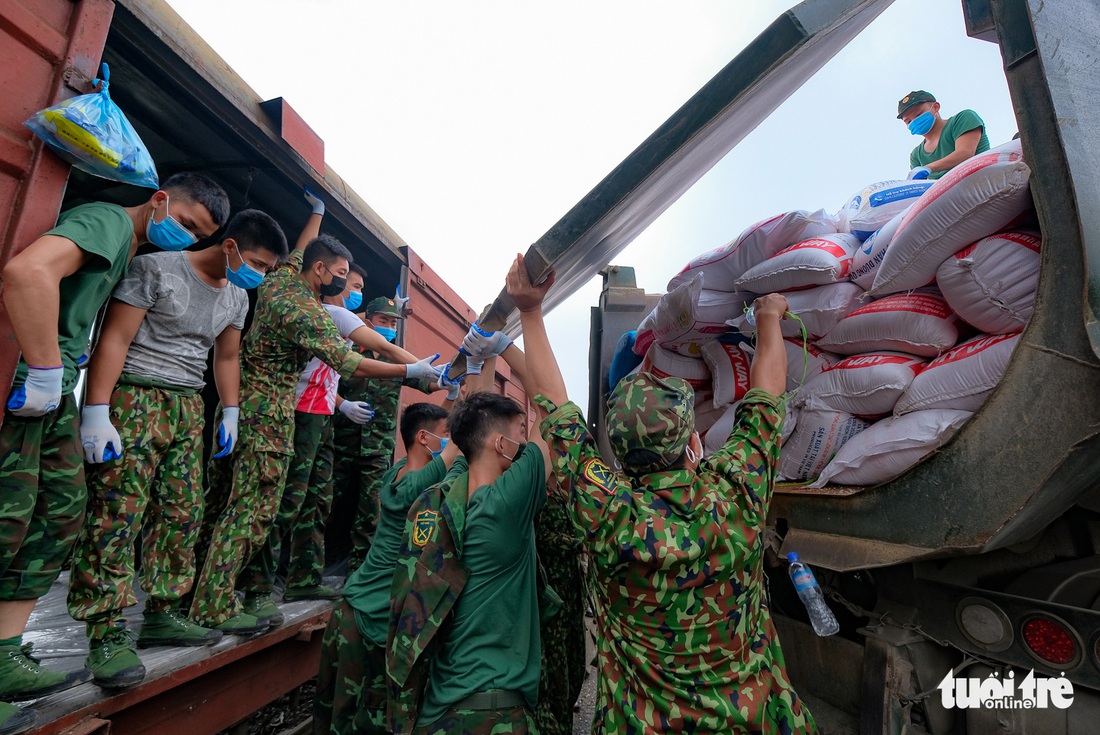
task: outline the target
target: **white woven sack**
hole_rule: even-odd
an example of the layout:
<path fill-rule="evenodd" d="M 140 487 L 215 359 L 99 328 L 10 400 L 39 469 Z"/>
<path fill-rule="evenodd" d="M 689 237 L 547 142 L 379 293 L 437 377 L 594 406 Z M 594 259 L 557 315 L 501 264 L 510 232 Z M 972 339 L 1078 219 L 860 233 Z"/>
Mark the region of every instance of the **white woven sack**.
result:
<path fill-rule="evenodd" d="M 840 362 L 841 356 L 824 351 L 812 343 L 804 344 L 801 338 L 784 337 L 784 344 L 787 354 L 787 377 L 786 390 L 794 391 L 819 374 L 825 369 Z"/>
<path fill-rule="evenodd" d="M 1003 334 L 1023 330 L 1033 310 L 1039 272 L 1041 240 L 1038 236 L 1025 232 L 1008 232 L 985 238 L 944 261 L 937 271 L 937 282 L 950 307 L 966 322 L 988 334 Z"/>
<path fill-rule="evenodd" d="M 924 365 L 924 361 L 911 355 L 894 352 L 880 352 L 848 357 L 833 365 L 824 369 L 803 387 L 802 393 L 823 405 L 858 416 L 877 417 L 888 415 Z"/>
<path fill-rule="evenodd" d="M 815 340 L 828 333 L 841 319 L 859 306 L 864 295 L 864 291 L 853 283 L 844 281 L 817 287 L 784 293 L 788 303 L 788 311 L 797 316 L 803 321 L 810 339 Z M 755 326 L 749 324 L 744 314 L 741 313 L 726 323 L 747 335 L 755 334 Z M 795 320 L 788 318 L 780 321 L 781 332 L 784 336 L 801 337 L 801 328 Z"/>
<path fill-rule="evenodd" d="M 865 290 L 872 287 L 876 273 L 894 236 L 908 209 L 907 207 L 865 240 L 854 255 L 849 276 L 850 280 Z"/>
<path fill-rule="evenodd" d="M 832 352 L 848 355 L 885 351 L 896 351 L 918 356 L 933 357 L 954 345 L 958 339 L 957 317 L 936 289 L 923 289 L 918 291 L 887 296 L 854 310 L 818 341 L 818 346 Z"/>
<path fill-rule="evenodd" d="M 750 377 L 751 357 L 740 345 L 723 343 L 715 341 L 702 345 L 702 356 L 711 373 L 713 389 L 713 398 L 715 406 L 725 406 L 740 400 L 750 388 Z"/>
<path fill-rule="evenodd" d="M 707 387 L 695 391 L 693 404 L 695 416 L 695 431 L 703 435 L 710 429 L 715 422 L 721 419 L 725 411 L 725 406 L 717 406 L 713 399 L 713 391 Z"/>
<path fill-rule="evenodd" d="M 837 216 L 842 232 L 846 231 L 864 241 L 899 213 L 906 209 L 935 182 L 926 180 L 887 180 L 868 185 L 851 197 Z"/>
<path fill-rule="evenodd" d="M 680 377 L 687 381 L 695 391 L 709 390 L 711 386 L 710 373 L 704 361 L 699 358 L 684 356 L 654 344 L 647 352 L 640 367 L 640 372 L 649 372 L 658 377 Z"/>
<path fill-rule="evenodd" d="M 729 441 L 736 418 L 736 412 L 742 402 L 739 401 L 723 408 L 723 415 L 703 434 L 704 456 L 710 456 L 719 450 Z M 781 445 L 786 443 L 796 427 L 797 419 L 796 411 L 788 400 L 786 406 L 784 419 L 781 432 Z"/>
<path fill-rule="evenodd" d="M 1002 378 L 1020 337 L 1019 333 L 1005 335 L 981 335 L 963 343 L 929 363 L 896 403 L 895 413 L 899 415 L 918 410 L 949 409 L 977 411 Z"/>
<path fill-rule="evenodd" d="M 735 284 L 736 289 L 763 294 L 793 290 L 834 283 L 847 279 L 853 256 L 860 244 L 860 240 L 852 235 L 839 233 L 804 240 L 781 251 L 762 263 L 749 269 Z"/>
<path fill-rule="evenodd" d="M 797 424 L 793 433 L 782 445 L 777 471 L 780 480 L 801 481 L 816 478 L 836 453 L 845 443 L 868 427 L 871 423 L 847 413 L 831 409 L 811 400 L 797 408 Z"/>
<path fill-rule="evenodd" d="M 799 210 L 778 215 L 750 226 L 730 243 L 696 257 L 678 274 L 670 280 L 666 290 L 671 291 L 701 274 L 707 289 L 722 291 L 735 291 L 734 284 L 747 270 L 787 247 L 804 239 L 837 232 L 835 218 L 822 210 L 811 212 Z"/>
<path fill-rule="evenodd" d="M 938 267 L 944 260 L 975 241 L 1004 229 L 1032 206 L 1029 183 L 1030 169 L 1023 160 L 1019 141 L 1008 144 L 971 158 L 949 171 L 909 208 L 884 256 L 869 292 L 873 295 L 894 293 L 926 285 L 934 279 Z"/>
<path fill-rule="evenodd" d="M 949 441 L 957 431 L 973 414 L 969 411 L 949 410 L 926 410 L 910 413 L 900 417 L 890 417 L 876 423 L 854 437 L 843 446 L 810 486 L 818 488 L 830 484 L 850 486 L 868 486 L 881 484 L 894 479 L 909 470 L 929 454 Z"/>
<path fill-rule="evenodd" d="M 652 312 L 644 318 L 638 328 L 634 348 L 635 354 L 644 355 L 654 342 L 667 349 L 698 357 L 698 343 L 712 340 L 730 329 L 724 320 L 736 311 L 737 305 L 743 310 L 744 295 L 727 294 L 725 298 L 718 292 L 704 292 L 701 277 L 697 277 L 661 297 Z M 703 302 L 704 293 L 708 298 Z"/>

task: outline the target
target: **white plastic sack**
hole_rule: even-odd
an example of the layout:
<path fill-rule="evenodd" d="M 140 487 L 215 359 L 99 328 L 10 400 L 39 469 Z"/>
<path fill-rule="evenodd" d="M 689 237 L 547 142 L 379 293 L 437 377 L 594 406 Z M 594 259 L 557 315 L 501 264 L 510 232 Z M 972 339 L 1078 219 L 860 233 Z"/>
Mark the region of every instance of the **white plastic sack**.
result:
<path fill-rule="evenodd" d="M 702 356 L 711 373 L 713 389 L 713 398 L 715 406 L 725 406 L 740 400 L 750 388 L 749 380 L 751 357 L 740 345 L 723 343 L 715 341 L 702 345 Z"/>
<path fill-rule="evenodd" d="M 910 355 L 892 352 L 880 352 L 849 357 L 823 370 L 803 387 L 803 394 L 830 408 L 859 416 L 878 417 L 890 414 L 901 396 L 911 384 L 924 365 L 924 361 Z"/>
<path fill-rule="evenodd" d="M 685 380 L 697 391 L 705 389 L 709 390 L 711 385 L 710 374 L 705 363 L 702 359 L 681 355 L 653 344 L 647 352 L 640 367 L 640 372 L 649 372 L 658 377 L 679 377 Z"/>
<path fill-rule="evenodd" d="M 735 284 L 736 290 L 744 290 L 762 294 L 792 290 L 834 283 L 847 279 L 853 256 L 862 242 L 851 234 L 833 234 L 804 240 L 783 250 L 747 271 Z"/>
<path fill-rule="evenodd" d="M 810 487 L 823 487 L 829 483 L 848 486 L 870 486 L 887 482 L 899 476 L 910 469 L 931 452 L 945 444 L 972 415 L 970 411 L 948 410 L 924 410 L 882 420 L 855 436 L 840 449 Z"/>
<path fill-rule="evenodd" d="M 850 280 L 865 290 L 872 287 L 877 271 L 894 236 L 908 209 L 907 207 L 865 240 L 854 255 L 849 276 Z"/>
<path fill-rule="evenodd" d="M 1002 230 L 1032 206 L 1029 183 L 1030 169 L 1023 160 L 1019 140 L 973 157 L 955 167 L 941 178 L 908 209 L 879 267 L 870 294 L 875 295 L 894 293 L 926 285 L 934 279 L 938 267 L 944 260 L 975 241 Z"/>
<path fill-rule="evenodd" d="M 923 289 L 918 291 L 887 296 L 854 310 L 818 341 L 819 348 L 846 355 L 885 351 L 896 351 L 918 356 L 933 357 L 954 345 L 958 339 L 957 317 L 936 289 Z"/>
<path fill-rule="evenodd" d="M 819 374 L 825 369 L 838 363 L 842 358 L 838 355 L 824 351 L 812 343 L 804 344 L 801 338 L 784 337 L 784 344 L 787 354 L 787 377 L 786 390 L 794 391 Z"/>
<path fill-rule="evenodd" d="M 823 210 L 812 212 L 800 210 L 778 215 L 750 226 L 730 243 L 695 258 L 678 274 L 671 279 L 666 290 L 671 291 L 701 274 L 707 289 L 722 291 L 735 291 L 734 284 L 747 270 L 789 246 L 808 238 L 837 232 L 835 219 Z"/>
<path fill-rule="evenodd" d="M 861 419 L 844 412 L 836 411 L 811 400 L 797 408 L 797 424 L 792 435 L 782 446 L 777 471 L 780 480 L 801 481 L 817 477 L 844 444 L 871 425 L 869 421 Z"/>
<path fill-rule="evenodd" d="M 730 328 L 725 321 L 744 307 L 744 294 L 728 294 L 702 290 L 702 278 L 698 277 L 663 295 L 652 312 L 644 318 L 638 328 L 634 348 L 635 354 L 642 355 L 655 343 L 663 347 L 692 356 L 699 356 L 698 344 L 715 339 Z"/>
<path fill-rule="evenodd" d="M 937 271 L 937 282 L 950 307 L 966 322 L 988 334 L 1004 334 L 1023 330 L 1033 310 L 1039 270 L 1041 239 L 1034 234 L 1023 232 L 1008 232 L 985 238 L 944 261 Z"/>
<path fill-rule="evenodd" d="M 707 387 L 695 391 L 694 399 L 695 429 L 701 436 L 708 432 L 714 423 L 720 420 L 725 412 L 726 406 L 718 406 L 713 399 L 713 391 Z"/>
<path fill-rule="evenodd" d="M 842 231 L 846 231 L 864 241 L 895 216 L 906 209 L 935 182 L 926 180 L 888 180 L 869 185 L 851 197 L 837 217 Z"/>
<path fill-rule="evenodd" d="M 929 363 L 896 403 L 895 413 L 899 415 L 918 410 L 949 409 L 977 411 L 1002 378 L 1021 335 L 1017 333 L 1008 335 L 981 335 L 963 343 Z"/>
<path fill-rule="evenodd" d="M 736 417 L 736 412 L 741 403 L 740 401 L 729 406 L 723 407 L 723 415 L 703 434 L 704 456 L 710 456 L 719 450 L 727 443 L 732 432 Z M 786 403 L 785 416 L 781 432 L 781 444 L 785 444 L 795 429 L 797 422 L 797 414 L 790 402 Z"/>
<path fill-rule="evenodd" d="M 863 289 L 850 282 L 843 281 L 818 287 L 784 293 L 788 303 L 788 311 L 797 316 L 803 321 L 810 339 L 815 340 L 828 333 L 840 320 L 859 306 L 864 293 Z M 755 326 L 749 324 L 742 312 L 726 323 L 747 335 L 755 333 Z M 801 329 L 795 320 L 789 318 L 780 321 L 781 332 L 784 336 L 801 337 Z"/>

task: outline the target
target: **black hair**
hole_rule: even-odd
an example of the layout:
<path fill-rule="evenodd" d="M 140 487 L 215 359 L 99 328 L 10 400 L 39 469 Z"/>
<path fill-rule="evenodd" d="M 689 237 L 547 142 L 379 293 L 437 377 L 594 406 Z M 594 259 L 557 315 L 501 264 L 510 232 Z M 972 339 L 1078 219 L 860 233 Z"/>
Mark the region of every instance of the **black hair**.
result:
<path fill-rule="evenodd" d="M 350 264 L 353 259 L 351 254 L 345 246 L 337 239 L 329 235 L 321 235 L 309 241 L 304 250 L 302 272 L 308 270 L 315 262 L 320 261 L 327 267 L 332 265 L 337 260 L 344 257 Z"/>
<path fill-rule="evenodd" d="M 349 261 L 351 271 L 355 272 L 363 279 L 365 284 L 367 277 L 367 272 L 365 268 L 356 263 Z"/>
<path fill-rule="evenodd" d="M 174 192 L 204 207 L 209 213 L 213 221 L 219 228 L 224 225 L 229 218 L 230 204 L 228 196 L 222 187 L 207 176 L 191 172 L 181 172 L 173 175 L 163 182 L 160 189 L 171 193 Z"/>
<path fill-rule="evenodd" d="M 439 421 L 448 419 L 448 412 L 438 405 L 425 402 L 421 402 L 408 405 L 402 413 L 400 421 L 400 434 L 407 453 L 415 442 L 416 436 L 420 430 L 425 429 Z"/>
<path fill-rule="evenodd" d="M 468 462 L 472 462 L 477 458 L 488 435 L 493 432 L 506 433 L 508 422 L 518 416 L 526 416 L 526 411 L 515 400 L 500 394 L 485 392 L 478 392 L 456 405 L 452 411 L 448 420 L 448 429 L 452 439 L 465 456 Z"/>
<path fill-rule="evenodd" d="M 222 239 L 234 239 L 240 250 L 253 250 L 261 249 L 270 251 L 281 261 L 288 257 L 288 244 L 284 233 L 274 218 L 262 211 L 254 209 L 246 209 L 235 214 L 229 222 Z"/>

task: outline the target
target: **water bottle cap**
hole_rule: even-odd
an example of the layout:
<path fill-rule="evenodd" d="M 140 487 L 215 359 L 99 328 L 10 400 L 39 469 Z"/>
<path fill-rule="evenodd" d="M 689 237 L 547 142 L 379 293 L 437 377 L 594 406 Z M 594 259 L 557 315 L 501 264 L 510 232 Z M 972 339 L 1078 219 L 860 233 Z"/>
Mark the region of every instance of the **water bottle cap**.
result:
<path fill-rule="evenodd" d="M 786 559 L 790 562 L 794 562 L 799 560 L 799 556 L 798 556 L 797 552 L 789 552 Z"/>

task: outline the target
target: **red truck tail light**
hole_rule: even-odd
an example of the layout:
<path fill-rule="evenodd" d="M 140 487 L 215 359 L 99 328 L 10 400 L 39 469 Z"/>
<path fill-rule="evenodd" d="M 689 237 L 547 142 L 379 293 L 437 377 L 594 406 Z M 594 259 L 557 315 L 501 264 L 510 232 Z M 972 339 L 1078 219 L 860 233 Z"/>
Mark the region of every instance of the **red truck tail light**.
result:
<path fill-rule="evenodd" d="M 1059 666 L 1066 666 L 1077 661 L 1080 657 L 1081 649 L 1076 636 L 1065 622 L 1043 615 L 1035 615 L 1025 620 L 1021 628 L 1021 636 L 1028 651 L 1043 662 Z"/>

